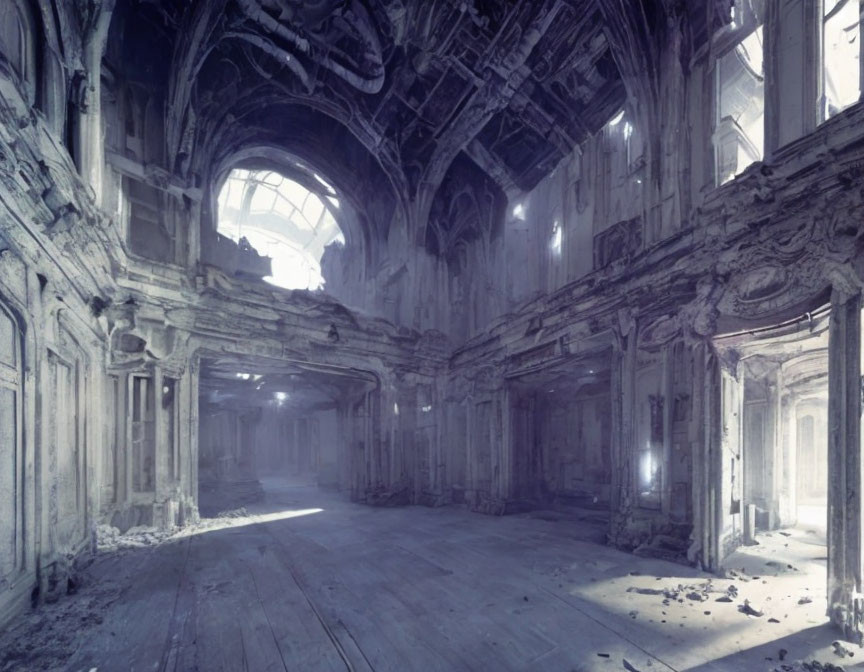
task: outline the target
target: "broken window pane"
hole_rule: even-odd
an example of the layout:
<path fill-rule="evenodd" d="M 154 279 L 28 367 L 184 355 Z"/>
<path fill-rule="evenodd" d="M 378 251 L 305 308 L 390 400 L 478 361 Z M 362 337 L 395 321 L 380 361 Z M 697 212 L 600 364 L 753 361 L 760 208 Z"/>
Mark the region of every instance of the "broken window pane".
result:
<path fill-rule="evenodd" d="M 744 38 L 718 61 L 719 92 L 717 124 L 715 138 L 718 183 L 725 183 L 754 162 L 762 159 L 764 144 L 764 84 L 762 27 L 760 26 Z"/>
<path fill-rule="evenodd" d="M 827 119 L 859 100 L 860 94 L 860 6 L 858 0 L 825 0 L 824 11 L 824 104 L 823 117 Z"/>
<path fill-rule="evenodd" d="M 338 201 L 331 197 L 336 194 L 321 194 L 311 191 L 297 182 L 272 171 L 254 171 L 236 170 L 231 172 L 220 193 L 218 232 L 236 242 L 244 238 L 260 254 L 268 256 L 273 260 L 271 276 L 264 279 L 275 285 L 290 289 L 320 289 L 324 285 L 320 264 L 325 247 L 333 243 L 344 244 L 344 237 L 332 212 L 338 209 Z M 332 192 L 332 188 L 316 176 L 324 191 Z"/>

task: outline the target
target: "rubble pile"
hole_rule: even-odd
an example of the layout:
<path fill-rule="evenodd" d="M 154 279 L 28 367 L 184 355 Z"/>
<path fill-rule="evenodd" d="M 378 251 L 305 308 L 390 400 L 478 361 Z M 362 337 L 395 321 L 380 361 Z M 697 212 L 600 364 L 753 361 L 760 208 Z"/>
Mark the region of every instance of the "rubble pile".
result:
<path fill-rule="evenodd" d="M 103 552 L 136 548 L 144 548 L 158 545 L 175 534 L 176 529 L 160 529 L 148 526 L 134 526 L 122 534 L 118 528 L 107 525 L 99 525 L 94 528 L 95 545 L 96 551 Z"/>
<path fill-rule="evenodd" d="M 789 664 L 783 664 L 773 668 L 773 672 L 845 672 L 845 668 L 829 662 L 822 662 L 814 660 L 812 661 L 800 661 Z"/>
<path fill-rule="evenodd" d="M 73 593 L 78 593 L 79 586 L 87 589 L 71 598 L 47 602 L 39 609 L 22 616 L 0 636 L 0 672 L 28 672 L 65 670 L 67 661 L 90 631 L 103 622 L 103 615 L 112 604 L 121 598 L 123 590 L 120 584 L 104 577 L 105 573 L 101 565 L 81 563 L 76 574 L 79 584 Z"/>

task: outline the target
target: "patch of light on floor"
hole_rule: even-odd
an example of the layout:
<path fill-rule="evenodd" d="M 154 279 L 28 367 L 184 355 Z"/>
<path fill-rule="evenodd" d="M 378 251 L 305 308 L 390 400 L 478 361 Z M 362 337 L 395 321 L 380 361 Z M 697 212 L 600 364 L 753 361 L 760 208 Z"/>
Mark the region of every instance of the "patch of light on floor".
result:
<path fill-rule="evenodd" d="M 308 509 L 290 510 L 233 517 L 220 517 L 209 519 L 203 519 L 200 523 L 181 530 L 176 536 L 178 538 L 191 536 L 223 530 L 265 523 L 291 519 L 321 513 L 325 510 L 317 507 Z"/>
<path fill-rule="evenodd" d="M 675 669 L 694 670 L 709 665 L 718 670 L 756 669 L 742 666 L 737 656 L 775 656 L 782 647 L 789 651 L 789 660 L 806 658 L 832 660 L 831 643 L 838 633 L 830 631 L 825 613 L 826 585 L 824 549 L 811 544 L 806 533 L 796 530 L 781 530 L 759 535 L 759 545 L 741 547 L 725 560 L 726 578 L 691 570 L 668 572 L 669 565 L 657 561 L 628 558 L 626 564 L 580 561 L 556 576 L 570 596 L 592 606 L 592 613 L 602 614 L 618 632 L 651 633 L 663 644 L 648 652 L 665 661 L 674 661 Z M 748 604 L 760 615 L 747 612 Z"/>
<path fill-rule="evenodd" d="M 826 544 L 827 524 L 827 507 L 823 504 L 803 504 L 799 503 L 797 510 L 797 527 L 805 532 L 810 534 L 813 542 L 819 541 Z"/>

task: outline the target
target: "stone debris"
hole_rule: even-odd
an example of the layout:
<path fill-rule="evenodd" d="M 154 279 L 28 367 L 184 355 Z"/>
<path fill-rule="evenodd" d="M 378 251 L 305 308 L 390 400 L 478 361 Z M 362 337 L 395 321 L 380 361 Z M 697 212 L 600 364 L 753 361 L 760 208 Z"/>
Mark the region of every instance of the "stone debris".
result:
<path fill-rule="evenodd" d="M 104 579 L 102 566 L 98 560 L 93 563 L 81 562 L 74 573 L 84 590 L 70 599 L 48 602 L 39 609 L 22 615 L 6 631 L 0 631 L 0 672 L 31 672 L 44 671 L 59 672 L 66 669 L 66 662 L 92 630 L 103 623 L 103 613 L 123 596 L 123 586 L 112 579 Z M 111 562 L 111 556 L 105 556 L 103 562 Z"/>
<path fill-rule="evenodd" d="M 844 642 L 837 640 L 832 643 L 834 654 L 841 658 L 852 657 L 856 654 L 849 648 L 847 646 Z"/>
<path fill-rule="evenodd" d="M 743 604 L 739 605 L 738 609 L 740 612 L 753 617 L 762 617 L 765 613 L 760 609 L 751 604 L 748 600 L 745 599 Z"/>
<path fill-rule="evenodd" d="M 733 583 L 724 588 L 717 587 L 712 580 L 701 583 L 688 585 L 679 584 L 675 587 L 662 587 L 656 588 L 632 586 L 628 588 L 627 592 L 650 596 L 663 596 L 663 604 L 668 605 L 674 602 L 684 603 L 684 599 L 695 602 L 702 602 L 709 601 L 712 595 L 720 592 L 720 597 L 715 598 L 714 602 L 731 602 L 738 597 L 738 588 Z"/>
<path fill-rule="evenodd" d="M 97 551 L 103 552 L 127 549 L 152 547 L 160 544 L 174 535 L 177 530 L 171 529 L 163 529 L 147 526 L 134 526 L 122 534 L 118 528 L 108 525 L 99 525 L 95 529 Z"/>
<path fill-rule="evenodd" d="M 829 662 L 822 662 L 814 660 L 810 661 L 799 661 L 792 663 L 787 663 L 773 668 L 773 672 L 845 672 L 845 668 Z"/>
<path fill-rule="evenodd" d="M 644 595 L 664 595 L 668 592 L 664 589 L 643 588 L 635 587 L 631 587 L 627 589 L 627 592 L 631 592 Z"/>
<path fill-rule="evenodd" d="M 245 520 L 253 522 L 259 518 L 245 507 L 239 508 L 222 511 L 213 518 L 203 518 L 183 528 L 157 528 L 150 526 L 134 526 L 122 534 L 118 528 L 107 525 L 99 525 L 94 528 L 95 543 L 94 547 L 99 553 L 133 549 L 156 547 L 165 542 L 191 535 L 211 529 L 235 525 Z"/>

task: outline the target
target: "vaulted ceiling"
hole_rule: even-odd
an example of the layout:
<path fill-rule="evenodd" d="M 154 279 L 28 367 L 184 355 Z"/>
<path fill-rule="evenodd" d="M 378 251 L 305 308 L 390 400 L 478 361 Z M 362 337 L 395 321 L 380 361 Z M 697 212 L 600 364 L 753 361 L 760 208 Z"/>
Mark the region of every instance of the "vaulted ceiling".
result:
<path fill-rule="evenodd" d="M 180 176 L 206 182 L 209 167 L 254 144 L 278 145 L 330 167 L 328 176 L 336 185 L 362 174 L 379 200 L 384 192 L 425 226 L 437 193 L 453 168 L 470 161 L 502 188 L 532 189 L 575 146 L 596 131 L 625 103 L 626 92 L 609 36 L 609 7 L 645 13 L 647 6 L 663 8 L 667 0 L 405 0 L 213 0 L 198 2 L 167 0 L 118 0 L 109 48 L 129 79 L 164 93 L 166 167 Z"/>

